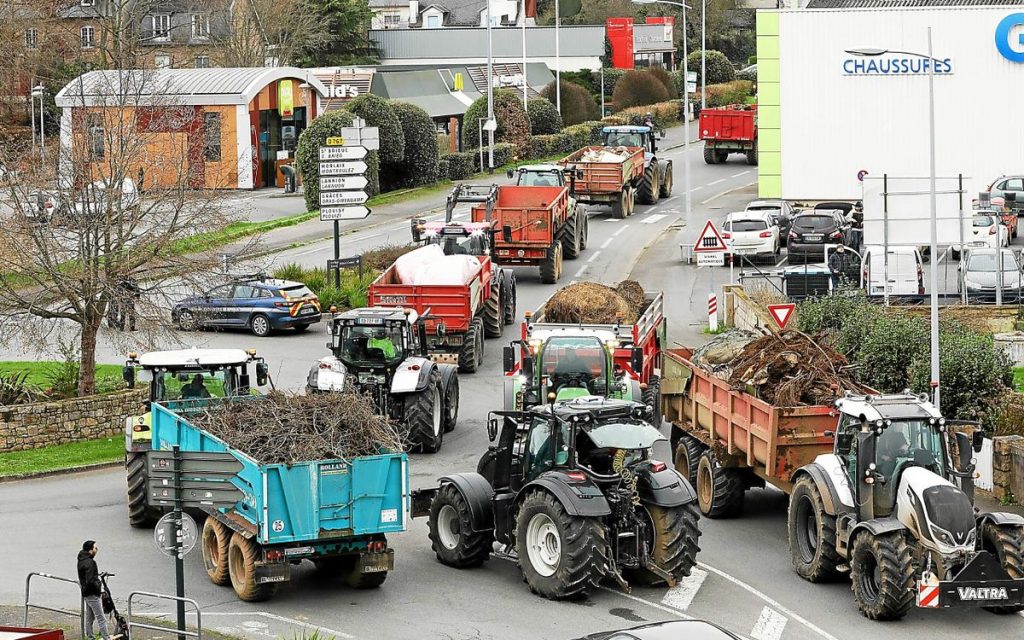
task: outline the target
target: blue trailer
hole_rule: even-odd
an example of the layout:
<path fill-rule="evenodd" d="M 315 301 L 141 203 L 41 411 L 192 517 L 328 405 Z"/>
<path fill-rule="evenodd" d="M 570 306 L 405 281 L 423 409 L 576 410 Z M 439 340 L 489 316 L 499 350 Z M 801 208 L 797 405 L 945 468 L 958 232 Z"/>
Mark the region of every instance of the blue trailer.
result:
<path fill-rule="evenodd" d="M 290 566 L 310 559 L 322 570 L 340 574 L 353 588 L 379 587 L 394 565 L 394 551 L 388 547 L 386 534 L 406 531 L 409 506 L 408 457 L 406 453 L 392 453 L 349 459 L 312 460 L 291 464 L 262 464 L 189 422 L 187 412 L 177 413 L 161 403 L 152 404 L 152 451 L 147 469 L 153 471 L 168 464 L 165 452 L 178 445 L 182 453 L 229 453 L 241 468 L 232 474 L 187 471 L 189 482 L 207 485 L 212 495 L 229 484 L 241 493 L 242 498 L 230 506 L 203 507 L 208 516 L 202 530 L 201 544 L 205 566 L 212 583 L 223 585 L 231 584 L 241 600 L 262 601 L 272 596 L 279 584 L 290 579 Z M 151 506 L 166 506 L 174 496 L 156 480 L 150 480 L 147 495 Z M 261 402 L 259 398 L 244 401 Z"/>

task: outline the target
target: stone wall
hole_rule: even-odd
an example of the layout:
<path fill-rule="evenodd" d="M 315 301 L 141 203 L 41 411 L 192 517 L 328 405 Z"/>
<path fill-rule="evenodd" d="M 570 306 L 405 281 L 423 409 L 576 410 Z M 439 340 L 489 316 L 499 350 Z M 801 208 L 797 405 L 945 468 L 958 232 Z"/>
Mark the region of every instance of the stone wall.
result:
<path fill-rule="evenodd" d="M 778 326 L 768 312 L 767 308 L 750 298 L 742 285 L 724 285 L 723 290 L 725 301 L 723 306 L 725 310 L 725 325 L 757 333 L 778 333 Z"/>
<path fill-rule="evenodd" d="M 123 435 L 125 418 L 142 413 L 147 389 L 136 389 L 107 394 L 57 401 L 15 405 L 0 406 L 0 453 Z"/>
<path fill-rule="evenodd" d="M 1024 436 L 1001 436 L 993 439 L 993 493 L 998 500 L 1009 500 L 1011 495 L 1014 502 L 1024 503 Z"/>

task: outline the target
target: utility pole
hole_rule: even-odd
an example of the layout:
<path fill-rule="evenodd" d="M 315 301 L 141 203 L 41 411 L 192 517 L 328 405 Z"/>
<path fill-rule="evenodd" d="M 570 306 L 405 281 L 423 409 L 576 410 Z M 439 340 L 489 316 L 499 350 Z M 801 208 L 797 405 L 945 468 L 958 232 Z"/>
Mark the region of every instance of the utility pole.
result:
<path fill-rule="evenodd" d="M 521 20 L 522 24 L 522 81 L 523 105 L 525 111 L 528 107 L 527 84 L 527 56 L 526 33 L 526 0 L 522 0 Z"/>
<path fill-rule="evenodd" d="M 931 231 L 930 245 L 933 262 L 931 273 L 930 317 L 931 331 L 930 341 L 931 351 L 931 385 L 933 389 L 933 403 L 937 410 L 941 410 L 939 343 L 938 286 L 937 266 L 934 262 L 937 258 L 937 224 L 936 179 L 935 123 L 934 100 L 934 61 L 932 45 L 932 28 L 928 26 L 928 48 L 929 70 L 928 79 L 929 85 L 929 107 L 930 195 Z M 997 255 L 1001 254 L 1002 249 L 997 239 Z M 1002 273 L 998 273 L 996 277 L 1002 279 Z"/>
<path fill-rule="evenodd" d="M 560 71 L 560 17 L 559 0 L 555 0 L 555 46 L 556 68 L 556 108 L 561 116 L 561 110 Z"/>
<path fill-rule="evenodd" d="M 493 51 L 492 28 L 491 0 L 487 0 L 486 16 L 487 24 L 488 56 L 487 72 L 488 84 L 487 92 L 488 104 L 488 118 L 490 124 L 494 121 L 493 99 Z M 488 169 L 489 173 L 493 173 L 494 163 L 494 127 L 488 127 Z"/>
<path fill-rule="evenodd" d="M 701 86 L 702 90 L 701 101 L 701 110 L 703 111 L 706 107 L 706 53 L 707 49 L 706 30 L 706 22 L 707 0 L 702 0 L 701 26 L 702 34 L 701 65 Z M 686 28 L 684 16 L 684 30 Z"/>

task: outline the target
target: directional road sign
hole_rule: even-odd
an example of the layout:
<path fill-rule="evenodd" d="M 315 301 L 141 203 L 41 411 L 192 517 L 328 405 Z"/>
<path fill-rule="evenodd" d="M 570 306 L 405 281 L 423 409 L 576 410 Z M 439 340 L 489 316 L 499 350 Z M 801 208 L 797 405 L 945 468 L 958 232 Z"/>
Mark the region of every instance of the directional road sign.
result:
<path fill-rule="evenodd" d="M 332 192 L 320 192 L 319 203 L 321 207 L 335 205 L 343 206 L 348 205 L 357 205 L 365 203 L 369 196 L 363 191 L 334 191 Z"/>
<path fill-rule="evenodd" d="M 320 162 L 319 172 L 321 176 L 337 176 L 362 175 L 368 170 L 368 166 L 363 160 L 355 160 L 351 161 L 330 161 Z"/>
<path fill-rule="evenodd" d="M 345 220 L 362 219 L 366 218 L 370 213 L 370 209 L 363 205 L 357 205 L 353 206 L 329 206 L 321 207 L 320 212 L 320 217 L 321 221 Z"/>
<path fill-rule="evenodd" d="M 698 254 L 704 252 L 723 252 L 727 251 L 727 245 L 719 232 L 711 220 L 708 220 L 705 225 L 694 246 L 693 251 Z"/>
<path fill-rule="evenodd" d="M 329 146 L 327 147 L 320 147 L 320 161 L 343 160 L 360 160 L 366 157 L 368 153 L 368 149 L 361 146 Z"/>
<path fill-rule="evenodd" d="M 784 330 L 788 322 L 792 317 L 796 305 L 792 303 L 787 303 L 785 304 L 774 304 L 767 307 L 770 314 L 778 325 L 780 330 Z"/>
<path fill-rule="evenodd" d="M 177 548 L 175 518 L 175 513 L 166 513 L 154 527 L 154 541 L 157 547 L 161 552 L 170 557 L 175 557 Z M 198 528 L 193 518 L 185 513 L 181 514 L 182 523 L 181 527 L 182 537 L 181 545 L 182 549 L 182 555 L 188 554 L 195 546 L 198 539 Z"/>
<path fill-rule="evenodd" d="M 319 180 L 320 191 L 356 190 L 365 188 L 368 184 L 368 180 L 363 175 L 357 175 L 353 176 L 321 176 Z"/>

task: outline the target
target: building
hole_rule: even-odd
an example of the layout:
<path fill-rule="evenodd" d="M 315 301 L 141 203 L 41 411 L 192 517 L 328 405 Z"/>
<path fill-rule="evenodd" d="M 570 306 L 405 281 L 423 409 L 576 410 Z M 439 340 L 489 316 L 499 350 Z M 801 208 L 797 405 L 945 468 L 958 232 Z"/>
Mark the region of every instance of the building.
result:
<path fill-rule="evenodd" d="M 645 23 L 635 23 L 632 18 L 608 18 L 606 25 L 606 33 L 611 48 L 612 66 L 621 69 L 631 69 L 639 67 L 662 66 L 670 70 L 675 68 L 674 17 L 668 16 L 648 16 Z"/>
<path fill-rule="evenodd" d="M 60 129 L 62 176 L 74 177 L 82 165 L 95 164 L 96 174 L 103 175 L 103 163 L 119 162 L 127 176 L 143 175 L 146 188 L 182 186 L 183 177 L 192 189 L 246 189 L 283 184 L 279 166 L 290 162 L 299 134 L 318 113 L 316 96 L 326 94 L 327 88 L 307 70 L 286 67 L 264 68 L 169 69 L 121 71 L 91 71 L 72 81 L 56 95 L 56 105 L 62 109 Z M 113 147 L 129 150 L 113 159 L 109 157 Z"/>
<path fill-rule="evenodd" d="M 450 27 L 487 26 L 487 0 L 461 0 L 434 2 L 427 0 L 369 0 L 369 6 L 374 15 L 371 22 L 371 29 L 402 29 L 411 28 L 436 29 Z M 536 0 L 529 0 L 525 5 L 526 11 L 522 11 L 524 3 L 519 0 L 490 0 L 491 22 L 493 26 L 505 26 L 521 24 L 524 17 L 530 27 L 535 23 L 536 11 Z"/>
<path fill-rule="evenodd" d="M 810 0 L 806 9 L 761 11 L 757 15 L 759 196 L 794 200 L 861 199 L 864 188 L 883 176 L 929 176 L 929 73 L 934 70 L 935 145 L 937 176 L 965 176 L 967 195 L 976 194 L 1002 174 L 1024 172 L 1024 127 L 1020 126 L 1020 96 L 1024 101 L 1024 16 L 1020 0 L 987 0 L 986 6 L 972 0 L 939 0 L 927 3 L 916 0 Z M 929 28 L 933 53 L 929 56 Z"/>

